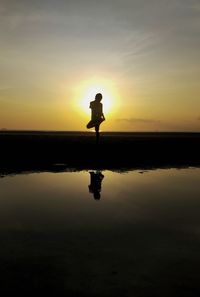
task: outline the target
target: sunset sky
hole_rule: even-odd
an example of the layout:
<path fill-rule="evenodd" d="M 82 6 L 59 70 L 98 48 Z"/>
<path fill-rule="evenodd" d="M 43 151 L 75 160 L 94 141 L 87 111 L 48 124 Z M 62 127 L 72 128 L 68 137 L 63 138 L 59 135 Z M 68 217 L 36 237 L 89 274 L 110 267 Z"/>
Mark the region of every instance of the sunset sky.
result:
<path fill-rule="evenodd" d="M 102 92 L 105 111 L 106 122 L 102 124 L 102 130 L 113 131 L 200 131 L 200 0 L 194 0 L 33 0 L 0 0 L 0 128 L 15 129 L 60 130 L 77 130 L 86 131 L 86 125 L 90 118 L 89 103 L 97 92 Z"/>

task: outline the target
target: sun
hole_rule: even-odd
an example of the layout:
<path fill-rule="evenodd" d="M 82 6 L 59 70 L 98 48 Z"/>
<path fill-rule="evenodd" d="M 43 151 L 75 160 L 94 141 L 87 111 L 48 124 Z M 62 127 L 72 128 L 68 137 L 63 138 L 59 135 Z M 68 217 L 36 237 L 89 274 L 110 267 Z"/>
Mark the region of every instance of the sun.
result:
<path fill-rule="evenodd" d="M 103 107 L 103 111 L 106 113 L 110 112 L 110 111 L 113 106 L 112 97 L 108 90 L 107 90 L 102 86 L 95 85 L 97 86 L 92 85 L 94 86 L 90 86 L 86 91 L 80 103 L 81 103 L 81 109 L 83 109 L 86 113 L 90 113 L 89 106 L 90 101 L 92 101 L 95 99 L 95 95 L 98 93 L 101 93 L 103 97 L 101 103 L 102 101 Z"/>
<path fill-rule="evenodd" d="M 84 82 L 79 88 L 78 93 L 79 93 L 77 97 L 78 99 L 76 106 L 78 105 L 79 106 L 79 110 L 80 112 L 85 114 L 90 115 L 91 111 L 89 107 L 90 101 L 94 101 L 96 93 L 101 93 L 103 97 L 101 102 L 103 105 L 103 111 L 105 115 L 105 116 L 110 115 L 114 112 L 116 111 L 117 105 L 117 97 L 115 93 L 114 89 L 111 83 L 104 81 L 97 82 L 95 81 L 89 80 L 91 81 Z"/>

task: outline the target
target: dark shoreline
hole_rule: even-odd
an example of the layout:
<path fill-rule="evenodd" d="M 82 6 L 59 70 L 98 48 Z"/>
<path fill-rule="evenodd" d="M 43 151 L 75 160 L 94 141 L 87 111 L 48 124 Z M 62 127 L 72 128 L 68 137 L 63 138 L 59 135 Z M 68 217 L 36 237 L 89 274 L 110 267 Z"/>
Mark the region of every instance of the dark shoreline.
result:
<path fill-rule="evenodd" d="M 120 171 L 133 169 L 166 168 L 176 167 L 178 168 L 191 166 L 196 167 L 200 166 L 200 133 L 173 133 L 169 132 L 161 133 L 153 133 L 107 132 L 101 133 L 101 138 L 98 146 L 95 142 L 95 134 L 90 132 L 57 132 L 35 131 L 0 131 L 0 145 L 1 149 L 0 160 L 0 174 L 6 174 L 19 173 L 25 171 L 56 171 L 98 169 L 107 169 Z"/>

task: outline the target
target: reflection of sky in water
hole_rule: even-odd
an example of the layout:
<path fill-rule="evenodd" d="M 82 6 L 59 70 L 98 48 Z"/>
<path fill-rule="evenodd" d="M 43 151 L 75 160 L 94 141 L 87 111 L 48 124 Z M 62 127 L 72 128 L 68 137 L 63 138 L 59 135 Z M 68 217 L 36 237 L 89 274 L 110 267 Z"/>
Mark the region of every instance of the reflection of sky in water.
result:
<path fill-rule="evenodd" d="M 154 228 L 163 228 L 177 230 L 183 230 L 196 233 L 200 232 L 200 218 L 199 214 L 200 204 L 200 169 L 164 169 L 162 170 L 148 171 L 146 172 L 134 171 L 123 174 L 109 171 L 103 171 L 104 178 L 94 186 L 99 191 L 101 198 L 95 200 L 91 187 L 91 176 L 90 171 L 58 173 L 38 173 L 23 175 L 10 176 L 0 179 L 0 228 L 6 230 L 10 229 L 15 230 L 42 230 L 57 229 L 61 230 L 116 229 L 130 228 L 133 226 L 151 226 Z"/>

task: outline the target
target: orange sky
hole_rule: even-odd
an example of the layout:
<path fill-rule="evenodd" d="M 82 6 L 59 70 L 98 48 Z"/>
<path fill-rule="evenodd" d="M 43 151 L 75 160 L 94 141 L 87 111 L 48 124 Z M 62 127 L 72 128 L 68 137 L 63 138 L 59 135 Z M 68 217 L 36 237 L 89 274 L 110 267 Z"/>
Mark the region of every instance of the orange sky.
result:
<path fill-rule="evenodd" d="M 149 0 L 110 0 L 106 1 L 86 0 L 55 1 L 3 0 L 0 5 L 0 32 L 1 36 L 0 75 L 0 128 L 14 129 L 77 130 L 86 131 L 86 125 L 90 118 L 89 102 L 93 99 L 96 92 L 102 92 L 105 111 L 106 121 L 102 125 L 102 130 L 117 131 L 200 131 L 200 31 L 200 6 L 198 1 L 194 0 L 171 1 Z"/>

